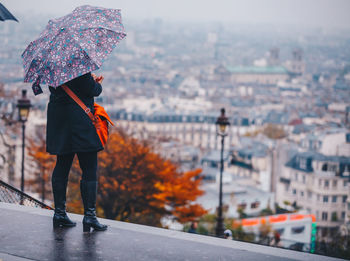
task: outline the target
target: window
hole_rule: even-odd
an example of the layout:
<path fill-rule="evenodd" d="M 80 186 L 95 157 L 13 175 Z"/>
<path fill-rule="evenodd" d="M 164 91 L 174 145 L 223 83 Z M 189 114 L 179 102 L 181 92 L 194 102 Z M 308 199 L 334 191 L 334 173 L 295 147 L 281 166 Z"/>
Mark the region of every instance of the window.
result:
<path fill-rule="evenodd" d="M 345 220 L 345 212 L 343 212 L 345 211 L 341 212 L 341 219 L 344 220 Z"/>
<path fill-rule="evenodd" d="M 327 221 L 328 217 L 328 213 L 326 212 L 322 212 L 322 219 L 323 221 Z"/>
<path fill-rule="evenodd" d="M 344 180 L 343 182 L 343 186 L 346 187 L 347 185 L 347 180 Z"/>
<path fill-rule="evenodd" d="M 300 161 L 300 168 L 302 169 L 306 169 L 306 159 L 305 158 L 301 158 Z"/>
<path fill-rule="evenodd" d="M 319 187 L 321 187 L 322 183 L 322 181 L 323 180 L 319 179 Z"/>
<path fill-rule="evenodd" d="M 334 188 L 337 187 L 337 180 L 333 180 L 333 186 Z"/>
<path fill-rule="evenodd" d="M 295 189 L 293 189 L 293 194 L 296 195 L 297 194 L 297 190 Z"/>
<path fill-rule="evenodd" d="M 244 203 L 240 203 L 238 206 L 238 209 L 240 209 L 244 210 L 246 208 L 247 204 L 243 202 Z"/>
<path fill-rule="evenodd" d="M 332 212 L 331 219 L 331 221 L 335 222 L 338 221 L 337 212 Z"/>
<path fill-rule="evenodd" d="M 337 196 L 332 196 L 332 202 L 335 203 L 337 202 Z"/>
<path fill-rule="evenodd" d="M 259 207 L 260 206 L 260 202 L 258 201 L 251 203 L 251 209 L 255 209 Z"/>
<path fill-rule="evenodd" d="M 346 195 L 342 197 L 342 203 L 346 203 L 347 199 L 347 196 Z"/>
<path fill-rule="evenodd" d="M 322 237 L 324 237 L 328 236 L 329 231 L 328 233 L 329 229 L 326 227 L 322 227 L 324 228 L 320 228 L 321 233 Z"/>
<path fill-rule="evenodd" d="M 308 194 L 308 198 L 311 199 L 312 199 L 312 192 L 309 191 Z"/>
<path fill-rule="evenodd" d="M 323 202 L 326 203 L 328 202 L 328 196 L 323 196 Z"/>
<path fill-rule="evenodd" d="M 215 168 L 219 167 L 217 166 L 219 165 L 215 162 L 209 162 L 210 166 L 210 167 Z"/>
<path fill-rule="evenodd" d="M 295 181 L 298 181 L 298 173 L 295 173 Z"/>
<path fill-rule="evenodd" d="M 322 171 L 327 171 L 327 164 L 325 164 L 327 163 L 323 164 L 322 169 Z"/>
<path fill-rule="evenodd" d="M 337 170 L 337 165 L 333 165 L 335 164 L 329 166 L 329 171 L 336 172 Z"/>
<path fill-rule="evenodd" d="M 301 197 L 304 197 L 304 192 L 302 190 L 300 194 L 301 194 Z"/>
<path fill-rule="evenodd" d="M 325 180 L 324 185 L 325 188 L 328 188 L 329 186 L 329 180 Z"/>
<path fill-rule="evenodd" d="M 345 177 L 349 177 L 350 171 L 349 172 L 350 168 L 350 165 L 346 165 L 343 172 L 343 176 Z"/>
<path fill-rule="evenodd" d="M 306 178 L 303 174 L 302 179 L 303 184 L 307 183 L 306 182 Z"/>
<path fill-rule="evenodd" d="M 300 234 L 304 232 L 305 228 L 305 226 L 300 226 L 298 227 L 292 227 L 291 231 L 293 235 L 294 234 Z"/>

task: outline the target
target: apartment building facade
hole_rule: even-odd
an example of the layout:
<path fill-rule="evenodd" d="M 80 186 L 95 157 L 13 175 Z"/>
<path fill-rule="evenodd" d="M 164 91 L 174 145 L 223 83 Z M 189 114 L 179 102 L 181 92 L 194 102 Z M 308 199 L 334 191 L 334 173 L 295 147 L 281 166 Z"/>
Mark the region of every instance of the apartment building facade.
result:
<path fill-rule="evenodd" d="M 311 214 L 315 215 L 316 219 L 319 236 L 325 236 L 329 233 L 336 232 L 346 219 L 347 202 L 349 195 L 350 157 L 328 156 L 314 152 L 300 152 L 295 155 L 285 166 L 284 170 L 280 173 L 276 189 L 276 201 L 280 206 L 284 206 L 287 202 L 296 204 L 297 206 Z"/>

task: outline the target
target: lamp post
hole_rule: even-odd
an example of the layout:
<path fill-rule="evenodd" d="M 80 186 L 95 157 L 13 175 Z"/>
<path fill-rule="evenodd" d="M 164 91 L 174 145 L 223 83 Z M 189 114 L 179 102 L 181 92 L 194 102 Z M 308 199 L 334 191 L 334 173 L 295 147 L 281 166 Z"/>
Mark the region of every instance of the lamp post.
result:
<path fill-rule="evenodd" d="M 228 119 L 225 115 L 225 110 L 223 107 L 221 110 L 221 115 L 217 118 L 216 125 L 216 134 L 221 137 L 221 162 L 220 166 L 219 195 L 219 200 L 218 213 L 216 231 L 216 236 L 221 237 L 223 236 L 224 228 L 222 211 L 223 207 L 222 200 L 222 179 L 224 167 L 223 153 L 224 151 L 224 139 L 228 134 L 227 130 L 227 126 L 230 125 Z"/>
<path fill-rule="evenodd" d="M 18 119 L 22 124 L 22 157 L 21 176 L 21 191 L 24 192 L 24 169 L 25 141 L 25 124 L 28 118 L 29 112 L 31 105 L 31 101 L 27 98 L 26 94 L 27 90 L 22 90 L 22 96 L 17 102 L 18 114 L 19 118 Z"/>

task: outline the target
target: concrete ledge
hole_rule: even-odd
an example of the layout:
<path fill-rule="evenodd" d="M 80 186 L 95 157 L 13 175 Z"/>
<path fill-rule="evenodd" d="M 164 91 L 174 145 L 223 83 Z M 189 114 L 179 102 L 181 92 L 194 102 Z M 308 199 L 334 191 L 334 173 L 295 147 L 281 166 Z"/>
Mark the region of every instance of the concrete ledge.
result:
<path fill-rule="evenodd" d="M 4 203 L 0 203 L 0 259 L 7 260 L 82 260 L 129 260 L 250 260 L 342 260 L 339 259 L 254 244 L 205 236 L 134 224 L 104 219 L 100 219 L 101 223 L 109 225 L 107 232 L 95 232 L 88 234 L 82 232 L 81 215 L 69 214 L 72 219 L 78 223 L 77 227 L 66 229 L 53 229 L 51 217 L 54 211 Z M 23 259 L 10 259 L 10 257 Z"/>

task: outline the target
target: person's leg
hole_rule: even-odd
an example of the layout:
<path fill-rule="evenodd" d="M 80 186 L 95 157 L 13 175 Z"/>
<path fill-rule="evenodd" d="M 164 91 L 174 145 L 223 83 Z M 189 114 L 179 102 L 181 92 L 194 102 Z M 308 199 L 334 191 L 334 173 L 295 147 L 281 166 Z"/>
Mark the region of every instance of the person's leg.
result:
<path fill-rule="evenodd" d="M 69 227 L 77 225 L 76 223 L 71 221 L 68 217 L 66 213 L 66 191 L 68 180 L 69 173 L 74 157 L 74 153 L 71 154 L 57 155 L 56 165 L 53 172 L 52 177 L 52 188 L 54 199 L 55 209 L 55 213 L 53 219 L 53 223 L 54 227 L 63 226 Z"/>
<path fill-rule="evenodd" d="M 82 171 L 82 180 L 87 181 L 97 181 L 97 152 L 80 152 L 78 153 L 77 154 L 78 158 L 80 167 Z"/>
<path fill-rule="evenodd" d="M 70 169 L 71 168 L 75 153 L 72 153 L 70 154 L 57 155 L 56 165 L 55 166 L 52 176 L 52 182 L 55 182 L 68 181 L 68 177 Z"/>
<path fill-rule="evenodd" d="M 99 231 L 103 231 L 107 229 L 107 226 L 99 223 L 96 217 L 96 208 L 97 186 L 97 152 L 86 152 L 82 153 L 77 153 L 79 161 L 80 166 L 82 170 L 82 179 L 80 182 L 80 186 L 81 194 L 83 201 L 84 207 L 83 232 L 89 232 L 91 227 Z"/>

